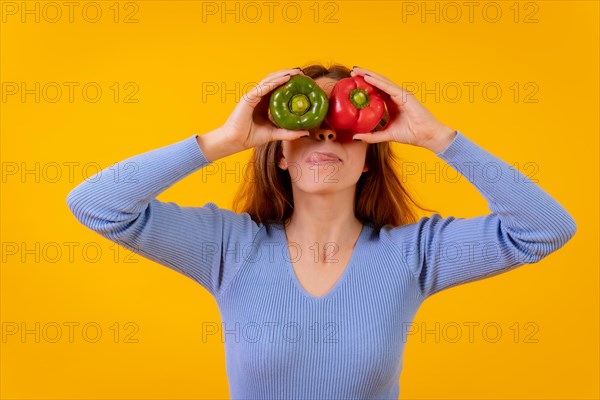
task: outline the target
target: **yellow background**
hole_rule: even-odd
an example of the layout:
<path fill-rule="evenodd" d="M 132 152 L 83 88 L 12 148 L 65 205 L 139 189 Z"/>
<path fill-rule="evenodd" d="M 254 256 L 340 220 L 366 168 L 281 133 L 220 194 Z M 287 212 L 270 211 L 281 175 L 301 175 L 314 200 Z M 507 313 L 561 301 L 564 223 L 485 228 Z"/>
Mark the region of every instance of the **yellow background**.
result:
<path fill-rule="evenodd" d="M 432 96 L 421 100 L 439 120 L 460 131 L 486 149 L 528 174 L 534 173 L 521 167 L 530 161 L 536 166 L 534 179 L 572 214 L 579 225 L 576 236 L 562 249 L 539 262 L 496 277 L 450 289 L 427 299 L 414 320 L 432 330 L 436 324 L 495 323 L 502 328 L 502 339 L 491 344 L 476 329 L 474 341 L 411 337 L 406 346 L 400 398 L 410 399 L 590 399 L 599 397 L 598 342 L 598 109 L 598 1 L 545 1 L 516 3 L 520 12 L 515 23 L 515 2 L 498 1 L 503 15 L 496 24 L 483 19 L 481 1 L 470 23 L 465 6 L 461 19 L 454 23 L 446 3 L 438 3 L 441 19 L 403 14 L 403 2 L 381 1 L 296 2 L 302 14 L 296 23 L 290 3 L 278 2 L 271 22 L 263 2 L 260 20 L 246 3 L 238 3 L 240 22 L 233 13 L 221 20 L 222 2 L 178 1 L 118 2 L 119 14 L 115 23 L 114 1 L 98 1 L 103 14 L 98 22 L 86 22 L 81 13 L 87 2 L 79 2 L 70 23 L 66 5 L 56 23 L 51 7 L 40 1 L 40 23 L 30 14 L 21 22 L 21 1 L 2 3 L 1 44 L 1 154 L 3 169 L 1 201 L 1 239 L 4 247 L 1 274 L 1 318 L 4 331 L 11 326 L 48 327 L 38 344 L 33 336 L 8 335 L 1 342 L 1 397 L 15 399 L 128 399 L 203 399 L 228 397 L 223 344 L 219 339 L 201 340 L 202 322 L 220 322 L 218 308 L 209 293 L 186 277 L 121 249 L 117 255 L 112 244 L 78 223 L 66 207 L 66 194 L 84 178 L 83 167 L 106 167 L 125 158 L 214 129 L 224 122 L 236 103 L 236 95 L 208 95 L 205 88 L 223 85 L 230 90 L 258 81 L 272 71 L 319 62 L 361 66 L 379 72 L 398 83 L 423 82 L 430 88 L 456 81 L 465 91 L 458 102 Z M 486 201 L 465 178 L 456 183 L 415 175 L 407 182 L 419 201 L 447 216 L 478 216 L 489 212 Z M 159 199 L 200 206 L 211 200 L 228 209 L 239 183 L 230 174 L 223 181 L 196 173 L 164 192 Z M 54 81 L 63 87 L 63 96 L 52 104 L 51 84 L 41 102 L 6 93 L 12 82 L 26 83 L 28 89 Z M 491 103 L 478 89 L 470 102 L 463 82 L 495 83 L 503 89 L 502 99 Z M 424 149 L 394 143 L 404 161 L 434 165 L 437 156 Z M 102 328 L 102 338 L 94 344 L 82 339 L 81 326 L 92 323 Z M 98 102 L 85 101 L 80 88 L 94 81 L 104 90 Z M 249 159 L 249 150 L 225 159 L 228 169 Z M 52 322 L 63 327 L 63 336 L 55 343 L 50 343 Z M 22 263 L 21 252 L 40 244 L 39 263 L 31 253 Z M 34 168 L 39 163 L 40 175 L 13 173 L 11 168 Z M 534 344 L 526 341 L 527 321 L 537 327 Z M 79 82 L 71 103 L 64 82 Z M 66 323 L 79 323 L 71 344 Z M 73 259 L 69 259 L 65 243 L 76 242 Z M 516 101 L 510 88 L 516 81 L 521 90 Z M 218 7 L 215 15 L 203 14 L 203 7 Z M 94 247 L 103 251 L 97 262 L 92 262 Z M 524 100 L 536 87 L 535 103 Z M 136 87 L 135 103 L 124 100 Z M 94 18 L 94 6 L 87 6 L 87 19 Z M 120 335 L 115 344 L 113 324 L 118 324 Z M 55 245 L 64 250 L 61 257 L 51 252 Z M 56 165 L 62 166 L 62 176 L 55 180 Z M 113 94 L 115 81 L 120 89 L 116 103 Z M 523 22 L 532 12 L 537 22 Z M 515 343 L 514 323 L 521 329 Z M 139 22 L 123 22 L 128 14 Z M 25 3 L 33 10 L 36 2 Z"/>

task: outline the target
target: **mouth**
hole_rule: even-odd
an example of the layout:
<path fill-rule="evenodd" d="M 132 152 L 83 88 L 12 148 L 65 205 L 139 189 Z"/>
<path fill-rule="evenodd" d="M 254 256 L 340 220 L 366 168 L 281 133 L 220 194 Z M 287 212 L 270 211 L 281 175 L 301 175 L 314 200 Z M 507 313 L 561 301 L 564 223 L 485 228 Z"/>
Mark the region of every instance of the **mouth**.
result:
<path fill-rule="evenodd" d="M 312 164 L 329 163 L 341 163 L 342 161 L 335 153 L 327 152 L 311 152 L 305 161 Z"/>

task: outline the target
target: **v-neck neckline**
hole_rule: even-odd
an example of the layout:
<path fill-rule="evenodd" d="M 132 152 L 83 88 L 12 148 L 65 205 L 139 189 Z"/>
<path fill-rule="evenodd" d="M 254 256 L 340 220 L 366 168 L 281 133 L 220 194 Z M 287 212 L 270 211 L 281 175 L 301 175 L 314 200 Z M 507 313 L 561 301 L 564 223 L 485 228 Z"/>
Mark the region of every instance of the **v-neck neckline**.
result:
<path fill-rule="evenodd" d="M 294 269 L 289 252 L 289 245 L 285 229 L 282 222 L 279 226 L 280 237 L 287 251 L 285 252 L 286 256 L 284 261 L 286 265 L 286 268 L 295 286 L 304 297 L 316 301 L 322 301 L 332 297 L 342 286 L 356 263 L 357 254 L 361 251 L 364 238 L 367 232 L 368 228 L 365 224 L 363 224 L 360 232 L 353 249 L 350 258 L 341 275 L 331 288 L 322 296 L 316 296 L 310 293 L 302 286 Z"/>

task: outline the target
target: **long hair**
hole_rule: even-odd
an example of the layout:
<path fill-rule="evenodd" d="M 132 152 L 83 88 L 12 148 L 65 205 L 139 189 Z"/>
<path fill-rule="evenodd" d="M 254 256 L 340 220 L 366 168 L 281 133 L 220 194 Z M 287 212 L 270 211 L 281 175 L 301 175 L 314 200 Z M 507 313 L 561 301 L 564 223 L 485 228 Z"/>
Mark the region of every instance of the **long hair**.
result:
<path fill-rule="evenodd" d="M 366 159 L 368 170 L 362 174 L 357 183 L 355 194 L 354 210 L 356 218 L 364 224 L 370 225 L 377 231 L 384 225 L 389 224 L 395 227 L 416 222 L 418 217 L 413 205 L 423 210 L 436 211 L 422 207 L 414 200 L 399 179 L 394 167 L 400 163 L 388 142 L 368 144 Z M 291 178 L 288 171 L 278 168 L 277 163 L 282 155 L 281 140 L 269 142 L 254 148 L 246 175 L 233 200 L 233 208 L 236 213 L 248 213 L 255 222 L 266 224 L 281 223 L 286 224 L 294 211 Z M 336 80 L 351 77 L 351 70 L 342 65 L 335 64 L 327 68 L 319 63 L 302 68 L 304 74 L 312 78 L 326 77 Z M 383 122 L 378 127 L 386 124 L 387 112 Z"/>

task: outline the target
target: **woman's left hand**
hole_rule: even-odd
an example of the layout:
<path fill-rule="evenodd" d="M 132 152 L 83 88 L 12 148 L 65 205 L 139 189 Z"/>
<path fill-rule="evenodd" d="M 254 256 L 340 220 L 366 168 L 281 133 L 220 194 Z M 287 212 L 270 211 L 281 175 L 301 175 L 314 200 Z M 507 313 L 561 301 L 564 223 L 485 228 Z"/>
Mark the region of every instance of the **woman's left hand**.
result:
<path fill-rule="evenodd" d="M 358 133 L 353 135 L 353 139 L 359 139 L 368 143 L 377 143 L 387 141 L 392 141 L 426 148 L 436 153 L 443 151 L 456 135 L 456 131 L 446 126 L 440 122 L 428 111 L 426 107 L 417 100 L 412 92 L 398 86 L 384 76 L 363 68 L 356 67 L 351 71 L 352 76 L 360 75 L 364 77 L 365 81 L 382 91 L 389 115 L 389 122 L 382 130 L 372 133 Z"/>

